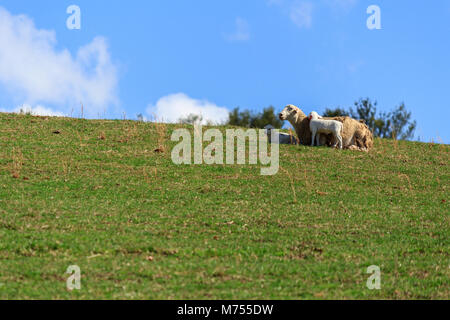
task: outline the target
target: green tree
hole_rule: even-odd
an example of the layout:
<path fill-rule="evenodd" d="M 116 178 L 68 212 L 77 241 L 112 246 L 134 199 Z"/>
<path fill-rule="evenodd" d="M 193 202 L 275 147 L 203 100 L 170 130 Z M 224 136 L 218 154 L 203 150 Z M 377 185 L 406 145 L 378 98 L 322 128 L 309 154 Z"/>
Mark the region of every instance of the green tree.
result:
<path fill-rule="evenodd" d="M 417 123 L 411 119 L 411 112 L 407 111 L 404 103 L 403 103 L 392 111 L 388 113 L 384 112 L 377 114 L 377 101 L 373 102 L 368 98 L 364 99 L 361 99 L 355 103 L 356 110 L 350 108 L 350 113 L 353 118 L 364 120 L 368 126 L 373 132 L 376 137 L 397 139 L 404 140 L 411 139 L 413 138 Z"/>
<path fill-rule="evenodd" d="M 255 113 L 248 111 L 250 110 L 239 111 L 239 108 L 235 108 L 232 112 L 229 113 L 229 119 L 227 124 L 230 125 L 251 128 L 259 128 L 261 129 L 270 124 L 275 128 L 281 128 L 283 125 L 283 121 L 280 120 L 275 113 L 275 110 L 273 106 L 268 107 L 263 109 L 263 111 L 259 113 Z"/>
<path fill-rule="evenodd" d="M 266 108 L 260 113 L 253 117 L 252 116 L 251 127 L 256 128 L 263 128 L 268 125 L 270 124 L 271 125 L 275 128 L 281 128 L 283 125 L 283 123 L 275 113 L 275 110 L 273 106 L 269 106 L 271 107 Z"/>
<path fill-rule="evenodd" d="M 250 127 L 250 123 L 251 117 L 250 113 L 248 110 L 244 111 L 239 111 L 239 107 L 238 107 L 233 110 L 233 111 L 229 113 L 229 119 L 227 123 L 229 125 L 244 127 Z"/>
<path fill-rule="evenodd" d="M 339 107 L 334 109 L 327 108 L 323 114 L 323 117 L 331 117 L 329 118 L 344 116 L 349 116 L 349 112 L 342 108 Z"/>
<path fill-rule="evenodd" d="M 364 120 L 368 126 L 375 134 L 377 126 L 376 121 L 377 105 L 377 101 L 372 102 L 369 98 L 363 99 L 361 98 L 360 100 L 354 103 L 356 109 L 350 108 L 350 114 L 352 118 Z"/>
<path fill-rule="evenodd" d="M 407 111 L 404 103 L 402 103 L 395 109 L 389 115 L 389 125 L 391 132 L 392 138 L 396 139 L 405 140 L 411 139 L 414 137 L 414 133 L 418 122 L 411 120 L 411 112 Z"/>

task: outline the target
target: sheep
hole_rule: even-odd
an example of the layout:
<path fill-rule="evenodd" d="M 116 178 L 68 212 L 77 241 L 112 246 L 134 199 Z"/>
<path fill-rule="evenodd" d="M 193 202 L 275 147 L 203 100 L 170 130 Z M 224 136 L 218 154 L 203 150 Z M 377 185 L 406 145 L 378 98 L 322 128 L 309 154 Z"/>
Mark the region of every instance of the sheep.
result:
<path fill-rule="evenodd" d="M 355 132 L 355 141 L 357 145 L 360 150 L 368 152 L 369 150 L 373 148 L 373 134 L 372 132 L 364 121 L 360 120 L 358 127 Z"/>
<path fill-rule="evenodd" d="M 330 134 L 331 133 L 337 141 L 334 147 L 338 144 L 340 149 L 344 148 L 343 147 L 343 140 L 341 135 L 343 128 L 343 123 L 335 120 L 325 120 L 315 112 L 311 112 L 309 116 L 310 124 L 310 128 L 312 135 L 312 142 L 311 146 L 314 146 L 315 139 L 317 136 L 317 145 L 320 145 L 319 137 L 320 133 Z"/>
<path fill-rule="evenodd" d="M 317 132 L 317 146 L 321 146 L 327 143 L 326 139 L 327 140 L 326 136 L 329 135 L 322 132 Z M 317 116 L 318 119 L 323 119 L 323 117 L 318 114 L 318 113 L 314 111 L 312 112 L 311 113 L 309 117 L 308 115 L 308 121 L 309 119 L 311 124 L 311 115 L 313 115 Z M 314 138 L 312 138 L 312 142 L 314 143 Z M 324 137 L 321 136 L 324 135 Z M 310 130 L 311 132 L 311 127 Z M 320 142 L 322 141 L 323 143 Z"/>
<path fill-rule="evenodd" d="M 281 144 L 291 144 L 296 145 L 297 143 L 296 138 L 289 134 L 285 133 L 278 132 L 277 134 L 278 136 L 278 143 Z M 266 131 L 266 132 L 269 141 L 273 141 L 271 139 L 272 134 L 274 134 L 275 133 L 271 131 L 274 129 L 275 129 L 272 125 L 268 125 L 264 128 Z"/>
<path fill-rule="evenodd" d="M 369 151 L 373 146 L 373 134 L 365 124 L 349 117 L 334 117 L 329 120 L 336 120 L 343 123 L 343 129 L 342 133 L 343 143 L 343 147 L 347 149 L 354 149 L 364 151 Z M 289 121 L 295 130 L 300 144 L 305 145 L 310 145 L 312 136 L 309 125 L 310 121 L 304 112 L 294 105 L 287 105 L 279 115 L 279 118 L 284 121 Z M 334 136 L 330 135 L 320 134 L 320 145 L 332 145 Z"/>

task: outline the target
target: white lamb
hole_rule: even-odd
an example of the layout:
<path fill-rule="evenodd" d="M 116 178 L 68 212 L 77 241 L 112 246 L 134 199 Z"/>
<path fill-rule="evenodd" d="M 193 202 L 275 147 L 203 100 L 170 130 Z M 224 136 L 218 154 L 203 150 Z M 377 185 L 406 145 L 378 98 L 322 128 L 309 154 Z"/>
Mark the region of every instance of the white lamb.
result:
<path fill-rule="evenodd" d="M 326 134 L 332 134 L 337 142 L 334 146 L 335 148 L 338 143 L 341 150 L 343 147 L 343 141 L 342 137 L 343 123 L 335 120 L 326 120 L 322 118 L 324 117 L 319 116 L 317 112 L 311 112 L 309 116 L 310 122 L 310 128 L 312 135 L 312 146 L 314 146 L 317 137 L 317 145 L 319 145 L 320 135 L 321 133 Z"/>

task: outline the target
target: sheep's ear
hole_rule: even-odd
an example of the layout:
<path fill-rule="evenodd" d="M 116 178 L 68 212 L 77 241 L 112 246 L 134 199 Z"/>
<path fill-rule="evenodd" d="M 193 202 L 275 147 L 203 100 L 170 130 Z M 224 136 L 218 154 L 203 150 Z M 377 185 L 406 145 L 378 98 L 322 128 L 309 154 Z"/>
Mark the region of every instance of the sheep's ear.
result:
<path fill-rule="evenodd" d="M 294 109 L 293 112 L 293 114 L 297 114 L 298 112 L 298 110 Z"/>

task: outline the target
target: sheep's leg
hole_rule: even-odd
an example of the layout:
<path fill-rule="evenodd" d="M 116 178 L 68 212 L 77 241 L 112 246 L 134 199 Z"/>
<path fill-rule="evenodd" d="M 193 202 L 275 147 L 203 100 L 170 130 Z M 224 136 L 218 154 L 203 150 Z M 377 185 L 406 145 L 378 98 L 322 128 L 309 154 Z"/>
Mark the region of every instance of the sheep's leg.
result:
<path fill-rule="evenodd" d="M 317 146 L 321 146 L 320 141 L 321 135 L 319 134 L 317 134 L 316 139 Z"/>
<path fill-rule="evenodd" d="M 337 135 L 339 136 L 337 137 L 339 141 L 339 145 L 340 149 L 343 149 L 343 140 L 341 135 Z"/>
<path fill-rule="evenodd" d="M 314 131 L 312 131 L 312 142 L 311 146 L 313 147 L 314 145 L 316 134 L 316 132 Z"/>
<path fill-rule="evenodd" d="M 343 147 L 346 146 L 351 146 L 355 144 L 355 140 L 354 137 L 349 137 L 351 138 L 348 138 L 344 141 L 343 139 Z"/>

